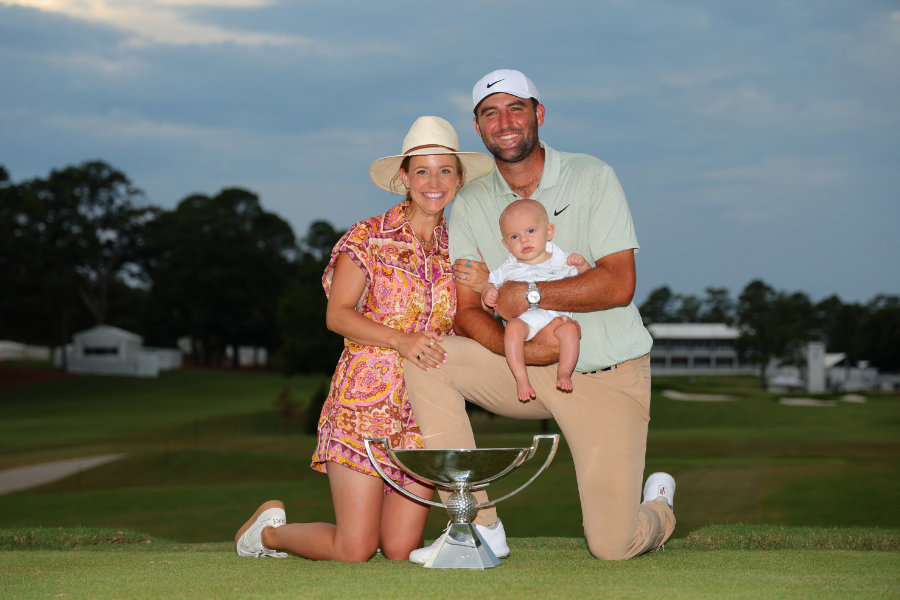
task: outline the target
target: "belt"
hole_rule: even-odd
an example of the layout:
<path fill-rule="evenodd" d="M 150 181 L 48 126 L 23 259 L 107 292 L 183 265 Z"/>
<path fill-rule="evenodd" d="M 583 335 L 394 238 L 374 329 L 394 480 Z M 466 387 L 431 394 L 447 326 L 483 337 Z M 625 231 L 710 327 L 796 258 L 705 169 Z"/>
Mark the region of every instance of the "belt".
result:
<path fill-rule="evenodd" d="M 648 356 L 648 353 L 639 357 L 632 359 L 627 360 L 620 363 L 603 368 L 588 372 L 584 372 L 583 374 L 587 375 L 599 373 L 606 372 L 617 369 L 644 358 Z"/>

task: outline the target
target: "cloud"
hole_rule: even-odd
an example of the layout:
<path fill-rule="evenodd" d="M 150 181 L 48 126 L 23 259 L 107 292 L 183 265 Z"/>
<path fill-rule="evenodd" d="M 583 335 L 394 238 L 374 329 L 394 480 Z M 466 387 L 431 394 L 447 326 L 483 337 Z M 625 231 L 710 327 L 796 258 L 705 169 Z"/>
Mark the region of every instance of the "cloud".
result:
<path fill-rule="evenodd" d="M 846 191 L 852 187 L 855 175 L 846 156 L 828 155 L 808 157 L 776 153 L 764 157 L 755 163 L 712 169 L 698 174 L 697 187 L 692 191 L 694 204 L 707 206 L 707 210 L 713 210 L 724 222 L 731 221 L 743 227 L 777 227 L 784 223 L 809 221 L 811 215 L 830 211 L 832 207 L 846 205 Z"/>
<path fill-rule="evenodd" d="M 676 87 L 691 88 L 723 81 L 732 81 L 738 78 L 747 76 L 756 70 L 745 66 L 715 64 L 717 65 L 687 69 L 682 69 L 670 72 L 664 73 L 660 79 L 662 83 Z"/>
<path fill-rule="evenodd" d="M 784 120 L 785 110 L 771 94 L 751 86 L 740 86 L 732 89 L 710 90 L 709 98 L 706 102 L 699 105 L 696 110 L 698 114 L 715 117 L 732 122 L 739 122 L 745 124 L 775 124 Z"/>
<path fill-rule="evenodd" d="M 833 289 L 863 299 L 878 291 L 897 292 L 889 276 L 900 257 L 896 235 L 900 112 L 900 41 L 900 10 L 888 2 L 820 3 L 772 0 L 730 3 L 717 0 L 565 0 L 548 11 L 510 11 L 506 3 L 460 0 L 449 15 L 440 7 L 404 1 L 391 10 L 371 1 L 231 0 L 0 0 L 0 158 L 15 179 L 44 175 L 51 169 L 99 157 L 123 171 L 157 203 L 167 207 L 192 192 L 214 194 L 225 186 L 241 186 L 259 193 L 264 205 L 284 215 L 301 235 L 311 220 L 325 219 L 341 227 L 386 209 L 395 198 L 373 187 L 366 173 L 371 160 L 395 152 L 416 115 L 442 115 L 455 125 L 464 150 L 484 151 L 472 125 L 470 86 L 484 73 L 499 67 L 522 68 L 538 85 L 549 109 L 541 138 L 558 150 L 590 153 L 611 163 L 628 193 L 641 241 L 642 285 L 743 285 L 752 275 L 792 283 L 792 271 L 801 271 L 810 291 Z M 876 277 L 820 259 L 821 236 L 830 238 L 848 265 L 866 263 Z"/>
<path fill-rule="evenodd" d="M 74 19 L 108 25 L 127 34 L 126 44 L 140 46 L 149 44 L 178 45 L 201 45 L 231 43 L 247 46 L 274 45 L 296 45 L 310 47 L 316 45 L 314 40 L 299 36 L 291 36 L 269 32 L 258 32 L 228 29 L 213 24 L 199 22 L 191 18 L 191 12 L 198 8 L 248 9 L 257 8 L 271 4 L 269 0 L 37 0 L 0 0 L 3 4 L 34 8 L 45 12 L 62 14 Z"/>

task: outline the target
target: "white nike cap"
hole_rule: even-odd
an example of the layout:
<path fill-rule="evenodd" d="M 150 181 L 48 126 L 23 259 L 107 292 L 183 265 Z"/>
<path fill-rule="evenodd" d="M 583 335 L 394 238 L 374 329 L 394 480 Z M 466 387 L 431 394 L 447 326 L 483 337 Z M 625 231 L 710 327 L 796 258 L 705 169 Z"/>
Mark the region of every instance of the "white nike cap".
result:
<path fill-rule="evenodd" d="M 507 93 L 523 99 L 533 98 L 540 103 L 540 95 L 534 83 L 520 71 L 507 69 L 499 69 L 486 75 L 476 83 L 473 89 L 473 107 L 477 108 L 484 98 L 495 93 Z"/>

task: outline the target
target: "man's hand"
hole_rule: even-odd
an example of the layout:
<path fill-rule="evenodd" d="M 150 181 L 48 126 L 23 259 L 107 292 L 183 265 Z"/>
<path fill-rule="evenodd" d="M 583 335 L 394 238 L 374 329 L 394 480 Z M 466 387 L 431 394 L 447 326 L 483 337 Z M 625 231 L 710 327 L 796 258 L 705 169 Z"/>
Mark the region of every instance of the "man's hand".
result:
<path fill-rule="evenodd" d="M 544 366 L 554 364 L 559 361 L 559 342 L 555 334 L 555 330 L 563 321 L 563 317 L 557 317 L 540 330 L 533 338 L 525 343 L 525 360 L 526 364 L 531 365 Z"/>
<path fill-rule="evenodd" d="M 508 321 L 519 316 L 530 307 L 526 299 L 526 293 L 528 288 L 528 284 L 524 282 L 512 281 L 508 281 L 499 288 L 499 295 L 494 309 L 504 320 Z"/>

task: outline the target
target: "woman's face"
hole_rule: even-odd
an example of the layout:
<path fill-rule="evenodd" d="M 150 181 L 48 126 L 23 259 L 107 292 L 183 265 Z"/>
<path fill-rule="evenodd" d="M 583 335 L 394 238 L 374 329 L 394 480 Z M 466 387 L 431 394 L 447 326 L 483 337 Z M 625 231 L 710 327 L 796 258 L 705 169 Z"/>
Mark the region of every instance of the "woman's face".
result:
<path fill-rule="evenodd" d="M 413 155 L 409 162 L 408 171 L 400 171 L 402 182 L 409 188 L 411 200 L 417 210 L 430 215 L 441 213 L 446 206 L 452 201 L 460 181 L 460 176 L 457 156 L 451 154 Z"/>

